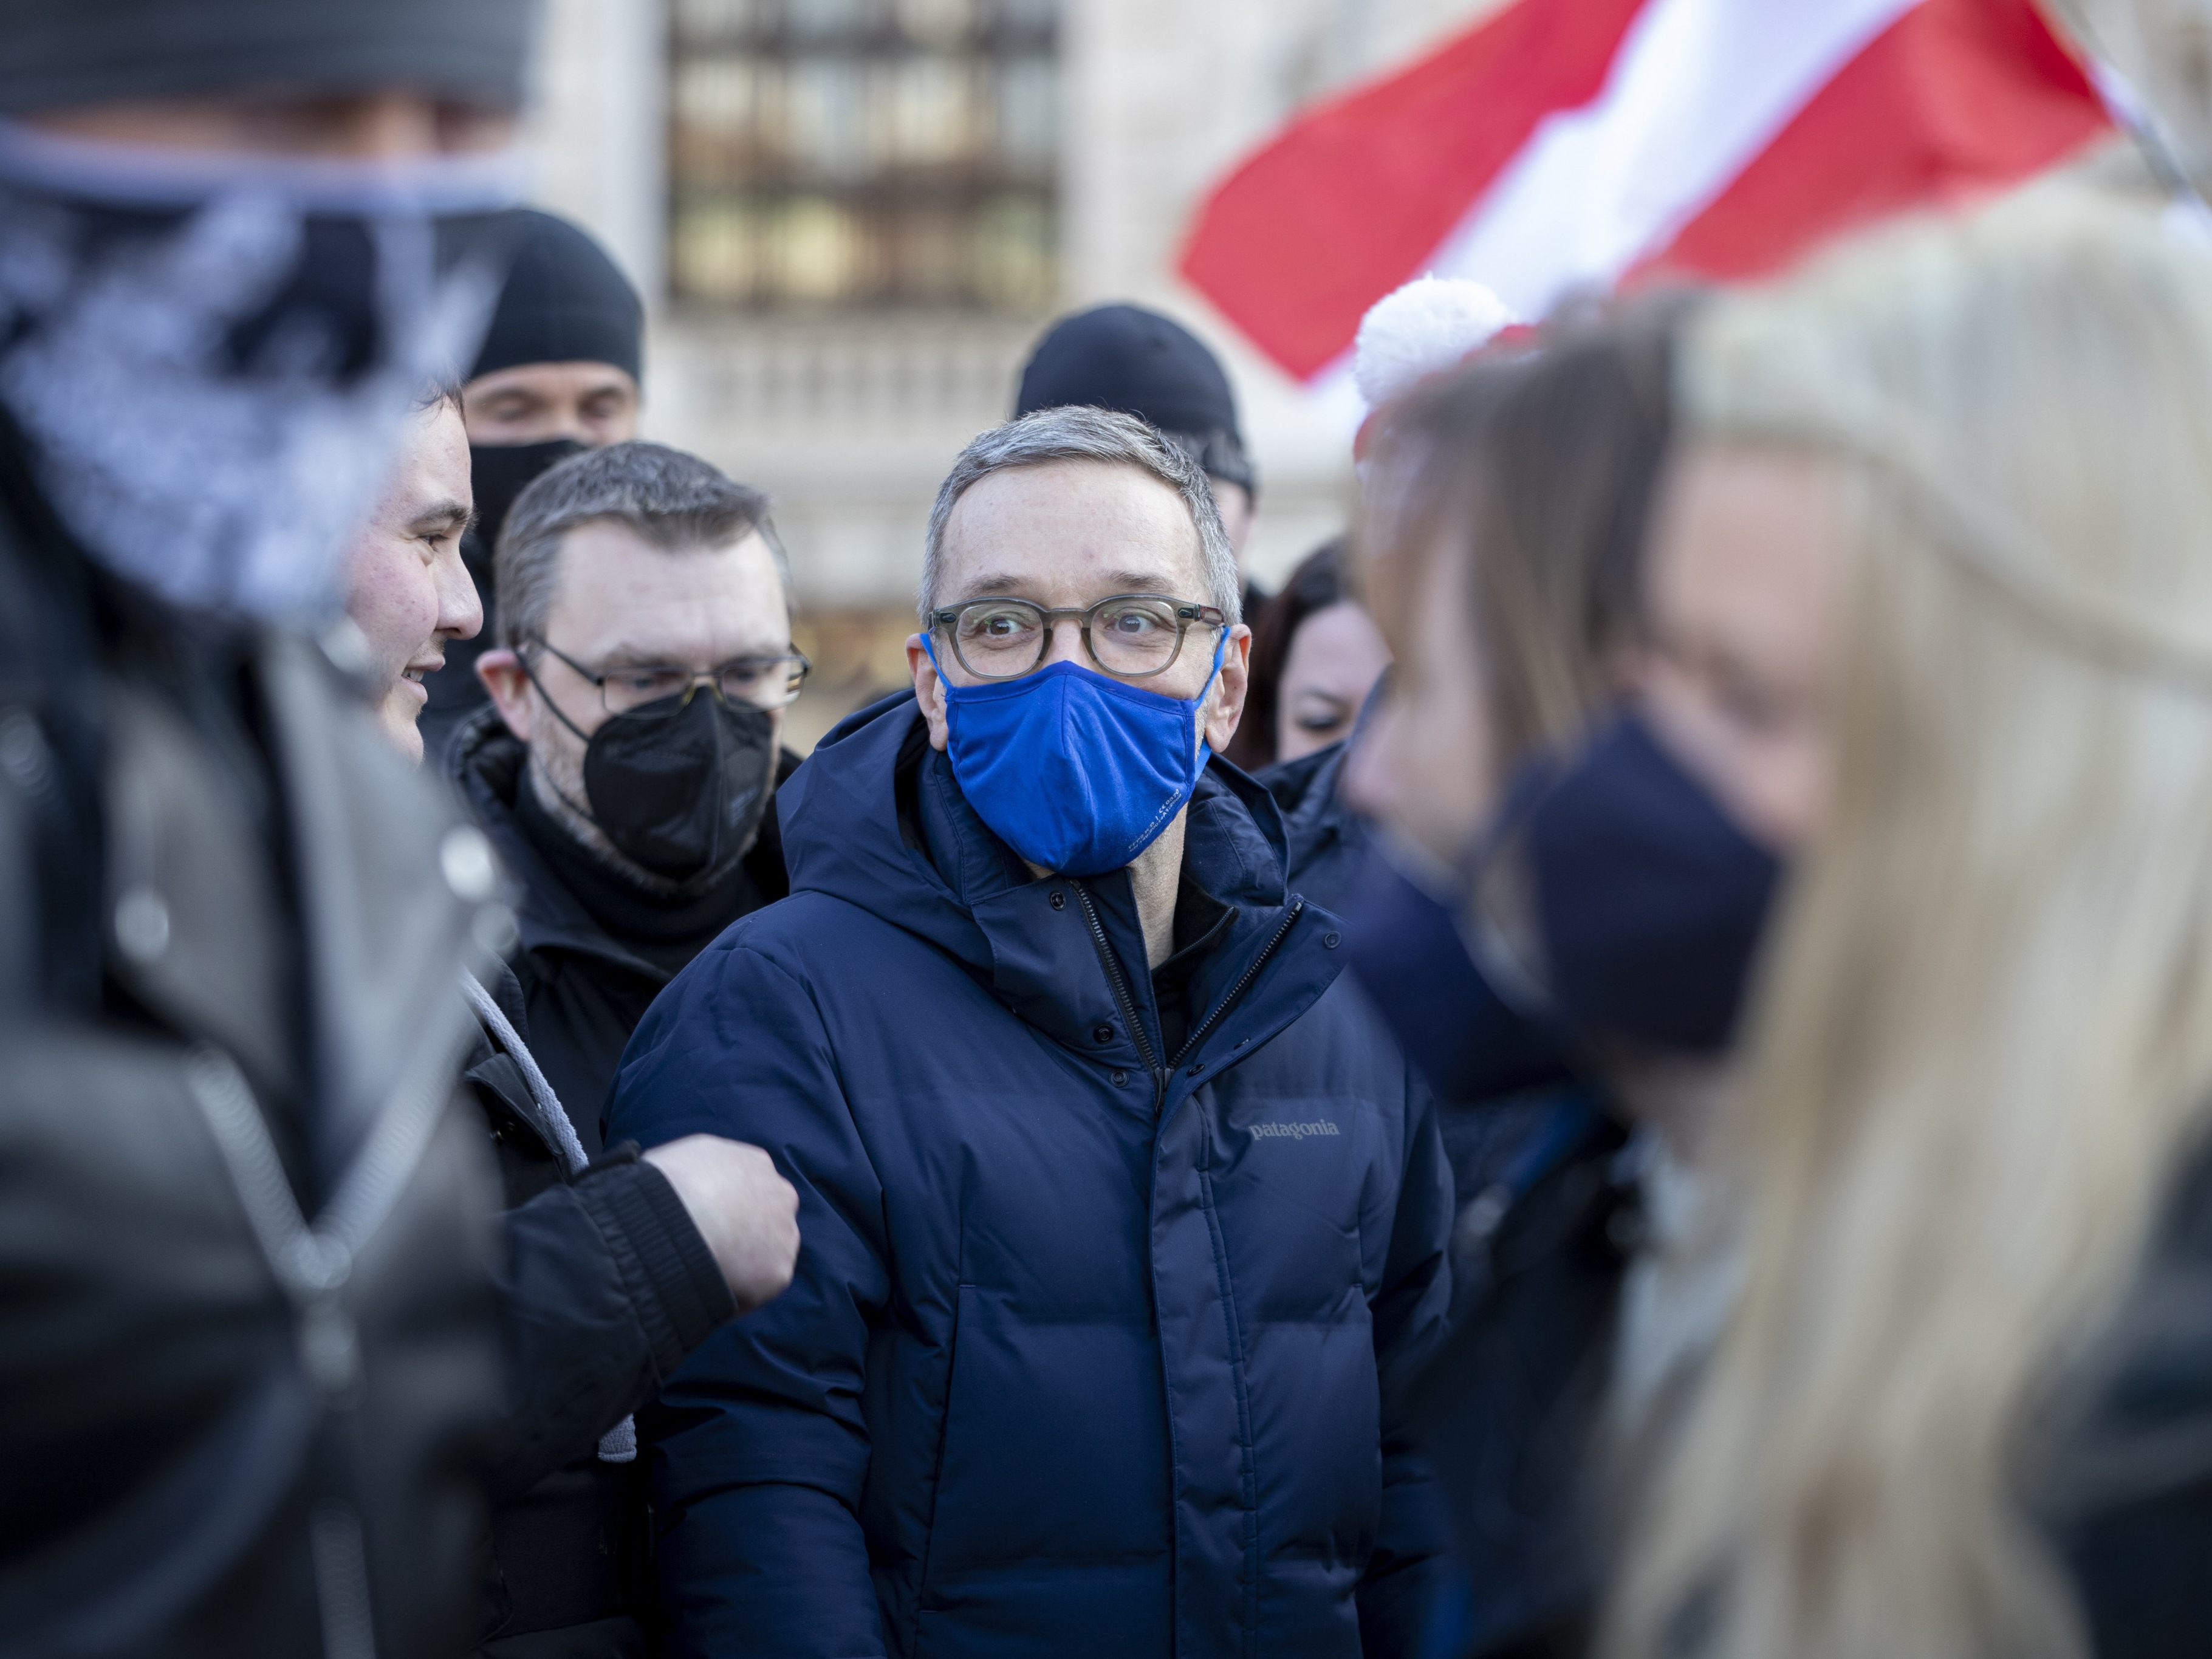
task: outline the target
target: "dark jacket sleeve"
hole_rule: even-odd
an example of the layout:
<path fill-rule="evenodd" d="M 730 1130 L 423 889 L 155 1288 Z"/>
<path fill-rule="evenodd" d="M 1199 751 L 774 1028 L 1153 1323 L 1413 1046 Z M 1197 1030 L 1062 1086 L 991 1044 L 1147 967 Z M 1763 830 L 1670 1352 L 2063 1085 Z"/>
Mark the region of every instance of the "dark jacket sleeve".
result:
<path fill-rule="evenodd" d="M 1448 1257 L 1454 1197 L 1431 1097 L 1409 1068 L 1403 1173 L 1382 1287 L 1373 1305 L 1373 1329 L 1383 1404 L 1382 1502 L 1376 1546 L 1358 1595 L 1363 1653 L 1378 1659 L 1417 1652 L 1431 1601 L 1439 1586 L 1449 1535 L 1448 1517 L 1434 1474 L 1416 1450 L 1404 1403 L 1413 1378 L 1444 1336 L 1450 1291 Z"/>
<path fill-rule="evenodd" d="M 592 1453 L 599 1438 L 644 1401 L 690 1350 L 735 1313 L 735 1303 L 705 1243 L 667 1178 L 628 1148 L 603 1158 L 572 1182 L 520 1067 L 482 1024 L 464 1073 L 499 1144 L 506 1197 L 497 1288 L 504 1327 L 509 1411 L 492 1452 L 492 1493 L 496 1501 L 520 1495 L 556 1468 Z M 511 971 L 502 969 L 487 988 L 526 1043 L 521 990 Z"/>
<path fill-rule="evenodd" d="M 684 1364 L 640 1421 L 661 1530 L 655 1556 L 672 1656 L 769 1652 L 792 1659 L 862 1659 L 885 1652 L 859 1510 L 871 1452 L 861 1401 L 870 1334 L 888 1296 L 882 1189 L 850 1114 L 818 1011 L 805 985 L 754 951 L 735 943 L 702 956 L 657 1001 L 624 1057 L 609 1117 L 610 1133 L 652 1145 L 693 1132 L 720 1133 L 763 1146 L 799 1191 L 801 1249 L 793 1285 L 771 1304 L 718 1332 Z"/>
<path fill-rule="evenodd" d="M 737 1302 L 668 1178 L 648 1164 L 623 1161 L 592 1168 L 576 1185 L 551 1188 L 503 1215 L 504 1267 L 497 1278 L 508 1355 L 508 1416 L 492 1462 L 493 1501 L 514 1497 L 592 1449 L 604 1434 L 647 1401 L 685 1355 L 737 1310 Z"/>
<path fill-rule="evenodd" d="M 494 1498 L 520 1495 L 554 1470 L 591 1451 L 601 1436 L 645 1402 L 690 1352 L 735 1312 L 735 1301 L 680 1199 L 659 1170 L 633 1158 L 599 1164 L 575 1184 L 554 1186 L 503 1214 L 504 1264 L 497 1281 L 507 1341 L 510 1410 L 493 1462 Z"/>

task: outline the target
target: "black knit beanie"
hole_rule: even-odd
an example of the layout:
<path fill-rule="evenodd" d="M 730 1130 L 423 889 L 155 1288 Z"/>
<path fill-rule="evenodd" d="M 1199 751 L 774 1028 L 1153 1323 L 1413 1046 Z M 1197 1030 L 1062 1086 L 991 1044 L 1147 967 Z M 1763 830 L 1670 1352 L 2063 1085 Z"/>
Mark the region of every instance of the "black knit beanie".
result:
<path fill-rule="evenodd" d="M 413 88 L 483 107 L 509 109 L 521 106 L 538 0 L 0 0 L 0 116 L 103 103 L 224 94 L 248 89 L 331 94 L 390 86 Z"/>
<path fill-rule="evenodd" d="M 641 383 L 642 306 L 638 294 L 602 247 L 583 230 L 562 219 L 533 210 L 515 210 L 510 216 L 515 226 L 514 256 L 487 334 L 469 379 L 524 363 L 599 362 L 623 368 Z"/>
<path fill-rule="evenodd" d="M 1164 315 L 1132 305 L 1115 304 L 1073 314 L 1057 321 L 1040 341 L 1022 374 L 1015 416 L 1067 404 L 1099 407 L 1139 416 L 1177 443 L 1209 474 L 1254 491 L 1256 476 L 1243 445 L 1233 392 L 1218 359 L 1195 336 Z"/>

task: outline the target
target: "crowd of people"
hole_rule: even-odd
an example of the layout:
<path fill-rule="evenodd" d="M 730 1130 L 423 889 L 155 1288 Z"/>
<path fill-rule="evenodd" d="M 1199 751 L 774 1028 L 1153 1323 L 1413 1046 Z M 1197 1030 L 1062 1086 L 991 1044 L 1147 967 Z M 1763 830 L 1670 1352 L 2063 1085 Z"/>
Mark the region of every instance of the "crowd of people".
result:
<path fill-rule="evenodd" d="M 641 440 L 644 307 L 587 234 L 514 202 L 529 0 L 0 2 L 0 1655 L 1398 1656 L 1401 1659 L 2165 1659 L 2212 1645 L 2212 256 L 2186 110 L 2145 131 L 2154 155 L 1855 238 L 1770 283 L 1583 304 L 1412 379 L 1362 430 L 1355 519 L 1267 596 L 1240 562 L 1262 499 L 1227 375 L 1188 330 L 1132 305 L 1064 318 L 1038 342 L 1009 415 L 953 460 L 920 542 L 909 684 L 847 717 L 803 760 L 783 740 L 810 664 L 793 643 L 793 574 L 766 496 L 701 458 Z"/>

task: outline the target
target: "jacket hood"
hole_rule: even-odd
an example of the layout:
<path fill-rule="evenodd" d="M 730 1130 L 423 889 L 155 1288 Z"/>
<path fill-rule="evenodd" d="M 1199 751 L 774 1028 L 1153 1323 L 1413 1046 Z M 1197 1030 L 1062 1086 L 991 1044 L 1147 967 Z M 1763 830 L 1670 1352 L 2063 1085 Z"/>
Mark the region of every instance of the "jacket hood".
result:
<path fill-rule="evenodd" d="M 514 806 L 529 751 L 507 728 L 495 706 L 486 705 L 470 716 L 455 732 L 447 764 L 471 812 L 492 841 L 501 862 L 523 890 L 516 912 L 522 950 L 551 947 L 572 950 L 615 961 L 646 975 L 654 971 L 622 947 L 564 890 L 515 821 Z"/>
<path fill-rule="evenodd" d="M 1257 781 L 1281 811 L 1291 870 L 1304 870 L 1323 856 L 1334 844 L 1356 834 L 1352 810 L 1341 798 L 1339 787 L 1349 744 L 1341 740 L 1311 754 L 1264 769 Z"/>
<path fill-rule="evenodd" d="M 928 745 L 926 726 L 912 691 L 904 690 L 854 713 L 830 732 L 779 799 L 780 818 L 793 891 L 816 890 L 850 902 L 979 966 L 988 966 L 993 954 L 977 919 L 1009 891 L 1040 880 L 977 816 L 955 783 L 948 759 Z M 1187 810 L 1185 864 L 1188 874 L 1212 896 L 1237 907 L 1277 908 L 1285 903 L 1287 846 L 1281 814 L 1266 790 L 1218 757 L 1208 763 Z M 1093 881 L 1127 884 L 1120 871 Z"/>
<path fill-rule="evenodd" d="M 1069 1046 L 1097 1051 L 1094 1029 L 1115 1012 L 1091 933 L 1112 948 L 1144 1018 L 1155 1021 L 1142 928 L 1127 870 L 1093 878 L 1036 877 L 978 817 L 956 785 L 948 759 L 931 747 L 914 695 L 906 690 L 854 714 L 826 737 L 781 798 L 781 825 L 793 893 L 817 891 L 861 908 L 951 955 L 1020 1018 Z M 1182 876 L 1233 913 L 1188 982 L 1194 1005 L 1223 1011 L 1209 1030 L 1225 1051 L 1255 1044 L 1290 1021 L 1326 988 L 1339 968 L 1333 921 L 1316 906 L 1303 907 L 1309 926 L 1292 933 L 1285 890 L 1285 843 L 1279 812 L 1264 790 L 1224 761 L 1210 762 L 1187 809 Z M 1096 929 L 1065 925 L 1073 896 Z"/>

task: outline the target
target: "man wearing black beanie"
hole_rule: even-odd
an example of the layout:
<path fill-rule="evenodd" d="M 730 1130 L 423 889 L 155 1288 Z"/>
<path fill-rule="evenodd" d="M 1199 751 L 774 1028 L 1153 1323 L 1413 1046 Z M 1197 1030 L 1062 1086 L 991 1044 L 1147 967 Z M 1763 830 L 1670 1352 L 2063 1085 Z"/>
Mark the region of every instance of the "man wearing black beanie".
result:
<path fill-rule="evenodd" d="M 1213 353 L 1189 331 L 1158 313 L 1129 304 L 1110 304 L 1069 315 L 1055 322 L 1039 342 L 1023 372 L 1013 414 L 1017 418 L 1041 410 L 1067 405 L 1095 406 L 1135 415 L 1154 427 L 1196 461 L 1208 476 L 1231 544 L 1241 563 L 1255 519 L 1257 473 L 1244 446 L 1234 394 L 1225 373 Z M 1246 580 L 1243 614 L 1253 617 L 1267 596 Z"/>
<path fill-rule="evenodd" d="M 635 438 L 641 401 L 643 313 L 640 295 L 605 250 L 580 227 L 541 210 L 520 209 L 507 216 L 515 252 L 486 335 L 464 388 L 464 416 L 470 442 L 477 520 L 462 550 L 485 608 L 484 627 L 473 639 L 447 647 L 446 667 L 425 679 L 429 699 L 418 722 L 431 766 L 440 765 L 458 728 L 488 701 L 474 665 L 496 632 L 491 558 L 508 509 L 526 484 L 569 455 Z"/>

